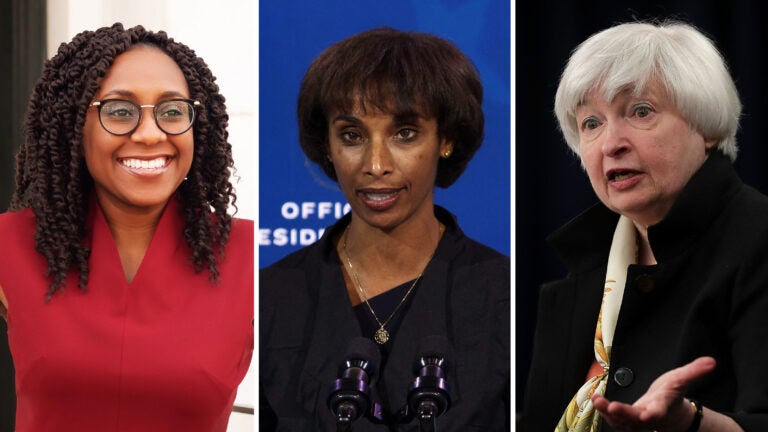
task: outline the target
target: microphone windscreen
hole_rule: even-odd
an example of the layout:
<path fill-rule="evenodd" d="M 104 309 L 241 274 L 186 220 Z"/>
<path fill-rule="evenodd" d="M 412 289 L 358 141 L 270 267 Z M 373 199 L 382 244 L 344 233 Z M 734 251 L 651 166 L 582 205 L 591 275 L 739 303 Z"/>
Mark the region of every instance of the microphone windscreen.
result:
<path fill-rule="evenodd" d="M 377 371 L 381 362 L 381 352 L 374 342 L 370 339 L 358 336 L 354 338 L 349 342 L 345 358 L 350 360 L 353 359 L 364 360 L 371 364 Z"/>

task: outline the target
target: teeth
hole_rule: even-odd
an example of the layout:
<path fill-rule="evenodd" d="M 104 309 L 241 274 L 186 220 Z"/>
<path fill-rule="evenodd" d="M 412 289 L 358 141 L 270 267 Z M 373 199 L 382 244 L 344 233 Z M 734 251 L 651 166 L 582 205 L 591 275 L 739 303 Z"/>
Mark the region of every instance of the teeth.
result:
<path fill-rule="evenodd" d="M 620 181 L 631 177 L 635 174 L 631 172 L 623 172 L 621 173 L 616 173 L 612 176 L 614 181 Z"/>
<path fill-rule="evenodd" d="M 151 160 L 129 159 L 122 159 L 121 162 L 126 167 L 134 169 L 156 169 L 165 166 L 167 159 L 166 157 L 161 157 Z"/>
<path fill-rule="evenodd" d="M 392 193 L 369 193 L 365 196 L 369 199 L 373 201 L 381 201 L 390 198 L 396 194 Z"/>

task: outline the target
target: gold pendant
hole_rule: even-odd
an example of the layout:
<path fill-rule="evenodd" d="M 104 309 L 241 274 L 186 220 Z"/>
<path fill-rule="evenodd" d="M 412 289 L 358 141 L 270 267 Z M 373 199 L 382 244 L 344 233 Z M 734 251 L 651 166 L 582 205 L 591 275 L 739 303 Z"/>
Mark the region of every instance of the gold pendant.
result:
<path fill-rule="evenodd" d="M 377 343 L 381 345 L 385 344 L 388 340 L 389 338 L 389 334 L 387 330 L 382 326 L 375 332 L 375 336 L 374 339 Z"/>

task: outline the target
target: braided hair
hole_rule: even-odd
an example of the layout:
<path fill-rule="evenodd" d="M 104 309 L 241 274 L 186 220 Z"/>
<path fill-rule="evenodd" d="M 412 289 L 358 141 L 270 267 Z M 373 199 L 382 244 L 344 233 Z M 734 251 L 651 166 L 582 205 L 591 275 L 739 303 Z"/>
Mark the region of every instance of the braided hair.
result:
<path fill-rule="evenodd" d="M 86 221 L 93 180 L 86 167 L 81 144 L 87 109 L 108 70 L 119 55 L 137 45 L 149 45 L 160 49 L 177 63 L 187 82 L 191 98 L 202 103 L 193 127 L 194 157 L 187 178 L 177 189 L 185 222 L 183 235 L 192 252 L 190 260 L 196 272 L 209 271 L 211 281 L 218 281 L 217 261 L 223 258 L 233 218 L 227 212 L 229 204 L 235 205 L 236 197 L 229 179 L 234 166 L 227 131 L 228 118 L 223 97 L 208 66 L 192 49 L 172 39 L 164 32 L 151 32 L 141 26 L 125 29 L 121 23 L 93 31 L 84 31 L 60 46 L 56 55 L 47 61 L 30 98 L 25 121 L 25 139 L 16 156 L 16 187 L 11 203 L 11 210 L 31 208 L 36 216 L 36 250 L 44 256 L 48 264 L 46 276 L 52 279 L 46 296 L 50 298 L 64 287 L 68 271 L 79 271 L 79 288 L 85 290 L 89 275 L 88 261 L 90 250 L 84 240 L 87 236 Z"/>

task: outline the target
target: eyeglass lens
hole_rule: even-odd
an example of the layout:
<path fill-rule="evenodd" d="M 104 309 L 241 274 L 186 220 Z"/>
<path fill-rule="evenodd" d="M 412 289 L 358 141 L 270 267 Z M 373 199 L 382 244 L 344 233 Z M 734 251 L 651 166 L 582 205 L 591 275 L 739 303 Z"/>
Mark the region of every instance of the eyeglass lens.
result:
<path fill-rule="evenodd" d="M 132 102 L 123 100 L 108 100 L 100 105 L 100 120 L 103 126 L 108 132 L 118 135 L 124 135 L 132 132 L 137 127 L 140 120 L 142 107 Z M 194 109 L 192 103 L 182 100 L 168 100 L 157 104 L 153 109 L 153 114 L 157 125 L 163 132 L 174 135 L 183 133 L 190 128 L 194 119 Z"/>

